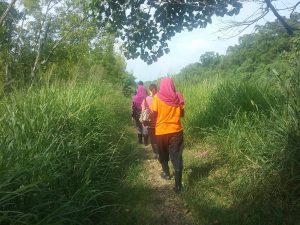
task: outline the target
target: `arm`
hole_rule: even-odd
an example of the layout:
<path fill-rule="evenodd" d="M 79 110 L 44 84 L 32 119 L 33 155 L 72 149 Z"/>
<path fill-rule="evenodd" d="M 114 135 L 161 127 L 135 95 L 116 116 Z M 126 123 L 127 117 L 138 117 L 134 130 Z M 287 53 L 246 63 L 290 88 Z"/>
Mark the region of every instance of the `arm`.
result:
<path fill-rule="evenodd" d="M 146 97 L 142 102 L 141 107 L 142 105 L 142 113 L 146 108 Z"/>
<path fill-rule="evenodd" d="M 134 111 L 134 105 L 132 101 L 132 106 L 131 107 L 132 109 L 131 120 L 134 125 L 135 118 L 134 115 L 135 112 Z"/>
<path fill-rule="evenodd" d="M 155 111 L 151 111 L 150 113 L 150 117 L 151 121 L 156 121 L 157 117 L 157 112 Z"/>
<path fill-rule="evenodd" d="M 180 117 L 184 117 L 185 112 L 184 108 L 180 107 Z"/>
<path fill-rule="evenodd" d="M 158 112 L 157 100 L 155 96 L 152 101 L 151 108 L 150 106 L 151 110 L 150 109 L 151 113 L 150 116 L 152 121 L 156 121 L 158 113 L 157 110 Z"/>

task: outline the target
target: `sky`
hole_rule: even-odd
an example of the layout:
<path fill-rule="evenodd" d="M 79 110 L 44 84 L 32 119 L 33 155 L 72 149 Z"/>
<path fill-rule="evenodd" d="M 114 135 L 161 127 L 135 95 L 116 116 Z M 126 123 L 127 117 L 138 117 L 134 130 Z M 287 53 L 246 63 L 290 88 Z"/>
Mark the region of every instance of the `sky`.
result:
<path fill-rule="evenodd" d="M 158 59 L 158 61 L 150 65 L 139 59 L 131 60 L 127 60 L 127 71 L 133 73 L 137 80 L 148 81 L 154 80 L 160 77 L 180 72 L 181 69 L 189 64 L 199 61 L 200 56 L 207 51 L 213 51 L 221 54 L 225 54 L 228 47 L 237 44 L 239 36 L 241 36 L 245 34 L 254 32 L 254 27 L 247 28 L 241 35 L 229 38 L 227 36 L 234 36 L 233 32 L 225 34 L 217 31 L 224 25 L 224 22 L 229 20 L 240 21 L 253 14 L 258 8 L 258 7 L 254 2 L 244 4 L 242 9 L 239 14 L 240 15 L 229 17 L 225 17 L 220 20 L 220 18 L 214 17 L 213 22 L 203 29 L 196 29 L 191 32 L 186 31 L 175 35 L 168 44 L 169 44 L 170 53 Z M 294 5 L 299 1 L 295 0 L 280 0 L 275 3 L 278 8 Z M 269 21 L 275 21 L 275 17 L 271 12 L 257 24 L 261 25 Z M 280 11 L 280 15 L 288 16 L 288 11 Z M 300 5 L 296 10 L 299 12 Z"/>

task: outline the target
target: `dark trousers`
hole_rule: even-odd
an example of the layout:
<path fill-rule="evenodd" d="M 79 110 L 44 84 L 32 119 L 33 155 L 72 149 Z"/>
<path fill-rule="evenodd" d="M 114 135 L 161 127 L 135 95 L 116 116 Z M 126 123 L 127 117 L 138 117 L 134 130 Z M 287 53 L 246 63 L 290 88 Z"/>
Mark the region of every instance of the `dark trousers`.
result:
<path fill-rule="evenodd" d="M 156 139 L 158 148 L 159 156 L 159 160 L 162 165 L 168 163 L 169 159 L 170 158 L 173 165 L 175 171 L 182 171 L 183 167 L 183 161 L 182 157 L 183 147 L 183 133 L 182 131 L 180 132 L 162 135 L 156 135 Z"/>
<path fill-rule="evenodd" d="M 143 134 L 143 127 L 141 123 L 138 118 L 134 118 L 135 122 L 135 126 L 136 128 L 137 134 Z"/>
<path fill-rule="evenodd" d="M 150 138 L 151 145 L 152 147 L 153 153 L 158 154 L 158 150 L 156 138 L 155 132 L 155 128 L 149 127 L 148 128 L 148 134 Z"/>

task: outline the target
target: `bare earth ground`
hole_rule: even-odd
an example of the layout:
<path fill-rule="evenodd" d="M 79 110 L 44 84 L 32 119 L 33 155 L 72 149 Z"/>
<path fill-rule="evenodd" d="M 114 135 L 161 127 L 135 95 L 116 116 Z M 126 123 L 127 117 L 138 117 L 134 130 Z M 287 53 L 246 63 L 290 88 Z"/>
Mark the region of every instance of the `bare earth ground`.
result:
<path fill-rule="evenodd" d="M 174 177 L 170 180 L 165 180 L 160 177 L 160 173 L 162 172 L 160 163 L 155 159 L 153 157 L 151 146 L 144 147 L 145 157 L 145 168 L 148 174 L 147 181 L 150 187 L 157 191 L 157 195 L 153 205 L 153 212 L 156 213 L 161 225 L 190 225 L 194 224 L 192 215 L 185 205 L 180 195 L 181 194 L 177 194 L 173 191 L 174 181 Z M 172 171 L 172 166 L 169 161 L 170 171 Z"/>

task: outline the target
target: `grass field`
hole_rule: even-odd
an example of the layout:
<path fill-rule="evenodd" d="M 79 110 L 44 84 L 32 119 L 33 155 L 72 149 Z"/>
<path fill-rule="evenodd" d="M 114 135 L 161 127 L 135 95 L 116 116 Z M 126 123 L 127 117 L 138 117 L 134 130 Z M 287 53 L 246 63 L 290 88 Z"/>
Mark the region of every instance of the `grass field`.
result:
<path fill-rule="evenodd" d="M 133 149 L 132 138 L 127 130 L 130 124 L 130 116 L 124 116 L 124 112 L 129 115 L 129 103 L 112 85 L 106 84 L 79 83 L 77 84 L 58 84 L 39 89 L 34 88 L 28 91 L 21 91 L 1 100 L 0 146 L 0 224 L 95 224 L 99 222 L 104 214 L 115 204 L 116 193 L 115 187 L 127 167 L 123 164 L 129 152 Z"/>
<path fill-rule="evenodd" d="M 195 82 L 195 77 L 191 81 L 178 75 L 176 79 L 178 89 L 184 93 L 186 104 L 186 117 L 184 121 L 186 132 L 187 149 L 185 162 L 186 166 L 185 175 L 186 190 L 184 197 L 188 204 L 192 207 L 194 214 L 198 216 L 199 224 L 295 224 L 300 222 L 298 214 L 300 203 L 300 188 L 299 184 L 300 178 L 300 146 L 299 119 L 296 115 L 299 105 L 292 105 L 286 92 L 282 91 L 276 81 L 263 76 L 258 79 L 246 79 L 242 76 L 238 77 L 232 76 L 223 77 L 215 76 L 204 79 L 199 75 L 199 82 Z M 269 82 L 264 82 L 264 79 L 269 79 Z"/>
<path fill-rule="evenodd" d="M 137 148 L 134 133 L 130 121 L 130 100 L 122 95 L 118 87 L 105 83 L 79 82 L 75 84 L 62 83 L 40 88 L 32 88 L 27 91 L 18 91 L 1 100 L 0 105 L 1 116 L 0 131 L 0 224 L 142 224 L 151 224 L 160 222 L 160 215 L 155 208 L 159 201 L 165 200 L 163 194 L 157 197 L 160 187 L 152 186 L 148 178 L 158 175 L 159 171 L 151 175 L 145 165 L 146 160 L 142 153 L 143 149 Z M 185 137 L 183 192 L 180 198 L 184 203 L 184 207 L 191 211 L 195 224 L 203 224 L 250 225 L 255 224 L 268 225 L 297 224 L 300 220 L 298 213 L 300 206 L 300 164 L 300 141 L 297 99 L 293 99 L 278 83 L 232 76 L 214 76 L 190 80 L 180 76 L 175 78 L 177 89 L 185 94 L 186 110 L 184 121 Z M 172 191 L 167 185 L 164 189 Z"/>

